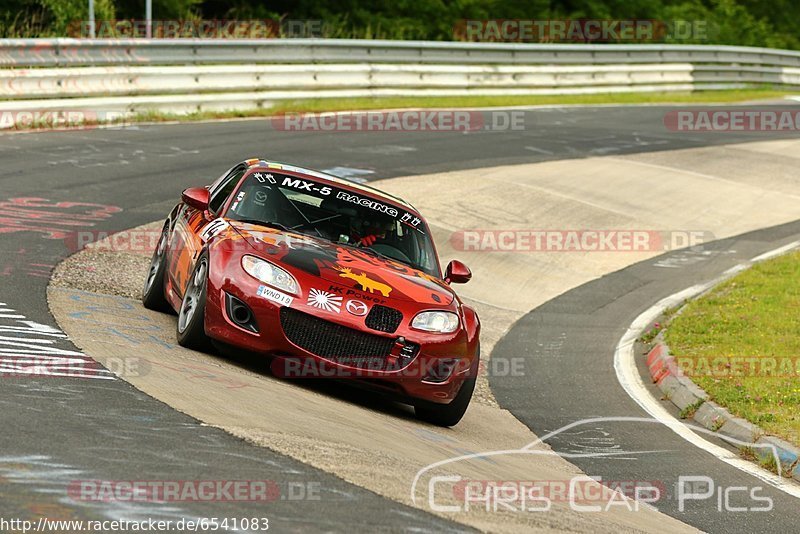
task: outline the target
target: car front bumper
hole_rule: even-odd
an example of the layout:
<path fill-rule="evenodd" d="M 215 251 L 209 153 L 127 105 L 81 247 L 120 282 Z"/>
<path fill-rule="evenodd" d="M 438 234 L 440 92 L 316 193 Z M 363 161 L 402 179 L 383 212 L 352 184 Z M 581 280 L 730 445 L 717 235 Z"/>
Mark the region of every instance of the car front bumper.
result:
<path fill-rule="evenodd" d="M 354 385 L 368 387 L 412 403 L 416 400 L 445 405 L 455 398 L 465 379 L 477 372 L 476 340 L 471 345 L 463 329 L 449 335 L 418 333 L 402 326 L 393 334 L 373 331 L 342 312 L 339 321 L 334 314 L 324 313 L 307 305 L 304 299 L 296 296 L 288 307 L 258 296 L 259 282 L 247 279 L 233 283 L 224 279 L 217 284 L 209 280 L 205 327 L 209 337 L 227 345 L 273 358 L 271 365 L 274 374 L 286 378 L 322 378 L 352 381 Z M 249 331 L 237 325 L 226 310 L 226 293 L 245 303 L 252 312 L 258 332 Z M 347 358 L 348 345 L 363 351 L 363 345 L 372 343 L 390 350 L 370 359 Z M 311 316 L 306 329 L 301 325 L 288 329 L 287 316 L 299 317 L 303 320 Z M 326 335 L 337 338 L 333 348 L 325 340 Z M 344 329 L 353 335 L 342 335 Z"/>

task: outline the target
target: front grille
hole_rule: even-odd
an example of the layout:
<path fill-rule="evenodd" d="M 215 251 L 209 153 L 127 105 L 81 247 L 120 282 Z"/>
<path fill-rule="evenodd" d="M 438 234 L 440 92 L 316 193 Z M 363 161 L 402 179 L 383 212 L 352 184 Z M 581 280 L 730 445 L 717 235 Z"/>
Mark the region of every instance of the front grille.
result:
<path fill-rule="evenodd" d="M 400 325 L 403 317 L 401 311 L 381 305 L 373 305 L 365 321 L 366 326 L 375 330 L 388 333 L 394 333 Z"/>
<path fill-rule="evenodd" d="M 343 365 L 372 370 L 389 370 L 388 367 L 397 367 L 397 362 L 390 366 L 388 358 L 396 342 L 392 339 L 365 333 L 321 319 L 284 306 L 280 311 L 281 326 L 288 340 L 307 351 L 321 357 Z"/>

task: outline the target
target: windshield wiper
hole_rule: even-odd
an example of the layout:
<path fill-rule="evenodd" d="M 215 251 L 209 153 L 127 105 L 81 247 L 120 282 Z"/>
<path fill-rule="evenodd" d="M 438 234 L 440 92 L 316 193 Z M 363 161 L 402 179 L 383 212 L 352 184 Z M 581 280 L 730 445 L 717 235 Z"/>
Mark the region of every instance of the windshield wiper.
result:
<path fill-rule="evenodd" d="M 291 229 L 280 223 L 276 222 L 259 220 L 257 219 L 232 219 L 238 222 L 244 222 L 242 223 L 257 225 L 266 227 L 273 228 L 285 231 L 291 231 Z"/>
<path fill-rule="evenodd" d="M 287 197 L 279 188 L 278 190 L 280 193 L 291 205 L 301 216 L 306 222 L 302 225 L 311 224 L 310 220 L 301 209 L 297 206 L 295 202 Z M 324 238 L 324 236 L 317 227 L 313 227 L 313 229 L 320 237 Z"/>
<path fill-rule="evenodd" d="M 331 216 L 314 220 L 315 221 L 310 221 L 295 225 L 290 228 L 292 230 L 315 224 L 332 220 L 337 218 L 341 216 L 339 213 L 335 215 Z"/>

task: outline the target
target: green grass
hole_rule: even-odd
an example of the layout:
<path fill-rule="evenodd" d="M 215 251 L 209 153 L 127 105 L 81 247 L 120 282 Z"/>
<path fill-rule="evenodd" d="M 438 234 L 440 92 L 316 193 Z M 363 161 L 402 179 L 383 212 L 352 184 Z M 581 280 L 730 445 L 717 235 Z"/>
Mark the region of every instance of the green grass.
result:
<path fill-rule="evenodd" d="M 800 253 L 794 253 L 759 264 L 724 283 L 702 298 L 691 302 L 675 317 L 666 330 L 666 340 L 679 365 L 690 370 L 687 374 L 719 404 L 773 434 L 800 445 Z M 772 361 L 776 364 L 774 371 L 769 365 Z"/>
<path fill-rule="evenodd" d="M 135 120 L 143 121 L 192 120 L 205 120 L 219 118 L 255 117 L 268 116 L 291 112 L 315 112 L 406 108 L 454 108 L 553 105 L 578 105 L 681 103 L 728 103 L 769 99 L 779 99 L 795 93 L 764 88 L 756 88 L 743 90 L 680 92 L 630 93 L 612 93 L 589 95 L 502 96 L 426 97 L 410 97 L 319 99 L 300 100 L 283 102 L 271 108 L 224 112 L 199 112 L 187 115 L 179 115 L 156 112 L 143 113 L 136 116 Z"/>
<path fill-rule="evenodd" d="M 687 406 L 678 414 L 681 419 L 689 419 L 693 418 L 697 411 L 705 402 L 704 400 L 699 400 L 694 403 Z"/>

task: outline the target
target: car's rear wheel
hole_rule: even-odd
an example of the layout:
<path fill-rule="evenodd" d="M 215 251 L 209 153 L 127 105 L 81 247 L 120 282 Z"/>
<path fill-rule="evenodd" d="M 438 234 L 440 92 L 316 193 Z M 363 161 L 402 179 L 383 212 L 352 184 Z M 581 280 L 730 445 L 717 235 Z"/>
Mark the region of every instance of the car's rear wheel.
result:
<path fill-rule="evenodd" d="M 421 403 L 415 406 L 415 414 L 418 419 L 439 426 L 448 427 L 456 425 L 463 417 L 470 403 L 476 383 L 476 375 L 474 374 L 464 381 L 456 397 L 448 404 L 444 405 Z"/>
<path fill-rule="evenodd" d="M 153 254 L 142 294 L 142 302 L 145 308 L 157 311 L 171 311 L 171 307 L 166 299 L 164 292 L 164 279 L 166 271 L 166 253 L 169 237 L 169 227 L 167 223 L 164 227 L 159 241 Z"/>
<path fill-rule="evenodd" d="M 205 332 L 204 323 L 209 261 L 207 252 L 203 252 L 198 259 L 193 272 L 187 285 L 178 315 L 177 330 L 177 339 L 179 344 L 185 347 L 203 351 L 210 349 L 210 341 Z"/>

